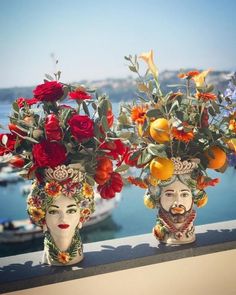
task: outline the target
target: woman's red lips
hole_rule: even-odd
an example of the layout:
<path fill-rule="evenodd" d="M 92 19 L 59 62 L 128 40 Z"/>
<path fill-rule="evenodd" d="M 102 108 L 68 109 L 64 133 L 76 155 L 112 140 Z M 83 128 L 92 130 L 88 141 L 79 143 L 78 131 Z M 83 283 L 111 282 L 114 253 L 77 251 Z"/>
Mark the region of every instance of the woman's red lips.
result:
<path fill-rule="evenodd" d="M 69 225 L 67 224 L 59 224 L 58 227 L 62 229 L 65 229 L 69 227 Z"/>

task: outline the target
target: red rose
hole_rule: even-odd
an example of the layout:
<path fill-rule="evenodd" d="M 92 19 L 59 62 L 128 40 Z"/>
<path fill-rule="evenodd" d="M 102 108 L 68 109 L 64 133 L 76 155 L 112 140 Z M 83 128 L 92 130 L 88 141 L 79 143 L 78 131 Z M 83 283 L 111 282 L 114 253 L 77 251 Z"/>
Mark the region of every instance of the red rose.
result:
<path fill-rule="evenodd" d="M 26 99 L 26 98 L 21 97 L 16 100 L 16 101 L 19 108 L 25 107 L 24 106 L 24 102 L 28 105 L 30 106 L 38 102 L 38 100 L 34 98 L 30 99 Z"/>
<path fill-rule="evenodd" d="M 120 139 L 118 139 L 107 143 L 105 142 L 100 145 L 100 149 L 106 150 L 107 151 L 107 155 L 113 157 L 114 160 L 118 159 L 120 155 L 122 155 L 126 152 L 126 148 L 124 144 L 122 143 Z"/>
<path fill-rule="evenodd" d="M 38 167 L 51 167 L 53 168 L 59 165 L 61 165 L 65 163 L 66 157 L 66 149 L 63 145 L 56 142 L 51 142 L 47 140 L 43 140 L 39 143 L 34 145 L 32 152 L 35 164 Z"/>
<path fill-rule="evenodd" d="M 79 89 L 78 89 L 74 91 L 69 93 L 70 98 L 72 99 L 79 100 L 83 100 L 90 99 L 91 97 L 91 95 L 90 95 L 84 91 L 82 91 Z"/>
<path fill-rule="evenodd" d="M 56 141 L 60 141 L 62 138 L 62 131 L 60 127 L 58 118 L 53 114 L 51 114 L 47 116 L 45 123 L 45 128 L 46 136 L 49 141 L 55 140 Z"/>
<path fill-rule="evenodd" d="M 69 127 L 70 125 L 71 134 L 79 141 L 87 140 L 93 137 L 94 133 L 94 121 L 89 118 L 89 117 L 85 115 L 80 115 L 76 114 L 72 116 L 68 121 Z"/>
<path fill-rule="evenodd" d="M 13 151 L 14 151 L 15 147 L 16 139 L 16 135 L 8 134 L 0 134 L 0 156 L 4 156 L 2 155 L 7 154 Z M 6 135 L 8 139 L 6 145 L 3 144 L 2 141 L 4 135 Z"/>
<path fill-rule="evenodd" d="M 64 93 L 62 84 L 59 83 L 55 81 L 49 81 L 51 82 L 46 82 L 43 84 L 39 85 L 35 88 L 33 92 L 34 94 L 34 98 L 38 100 L 39 101 L 44 101 L 53 102 L 58 100 L 62 97 Z"/>

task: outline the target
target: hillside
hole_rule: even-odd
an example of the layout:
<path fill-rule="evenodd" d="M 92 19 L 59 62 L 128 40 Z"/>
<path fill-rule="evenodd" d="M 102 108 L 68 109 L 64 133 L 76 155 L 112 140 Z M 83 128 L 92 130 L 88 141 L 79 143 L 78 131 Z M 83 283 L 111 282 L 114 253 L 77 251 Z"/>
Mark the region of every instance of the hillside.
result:
<path fill-rule="evenodd" d="M 111 79 L 89 81 L 87 80 L 80 81 L 80 83 L 91 87 L 99 90 L 99 92 L 104 92 L 109 95 L 112 101 L 130 100 L 134 97 L 136 89 L 135 86 L 135 80 L 129 77 L 122 79 Z M 32 90 L 35 88 L 33 87 L 24 87 L 4 88 L 0 89 L 0 100 L 3 102 L 11 102 L 19 97 L 32 98 Z M 219 91 L 223 91 L 226 87 L 231 73 L 224 71 L 216 71 L 211 73 L 207 79 L 207 82 L 216 86 L 215 88 Z M 165 71 L 160 74 L 160 81 L 162 88 L 164 92 L 172 90 L 167 85 L 173 85 L 182 83 L 182 81 L 177 77 L 178 71 Z"/>

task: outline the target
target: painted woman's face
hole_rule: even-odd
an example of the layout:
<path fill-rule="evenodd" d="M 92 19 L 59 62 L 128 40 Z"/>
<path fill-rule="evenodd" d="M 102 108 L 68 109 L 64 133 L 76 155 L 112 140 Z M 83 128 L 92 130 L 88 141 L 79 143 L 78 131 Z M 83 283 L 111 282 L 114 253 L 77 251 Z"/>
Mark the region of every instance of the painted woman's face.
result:
<path fill-rule="evenodd" d="M 53 235 L 57 237 L 69 237 L 74 235 L 75 231 L 76 228 L 79 223 L 80 217 L 80 211 L 74 199 L 69 198 L 63 195 L 58 196 L 60 197 L 55 198 L 55 201 L 51 204 L 46 213 L 46 224 L 50 232 L 53 232 Z"/>
<path fill-rule="evenodd" d="M 188 186 L 177 180 L 171 184 L 163 188 L 160 197 L 160 204 L 163 209 L 173 215 L 180 215 L 184 214 L 192 208 L 193 204 L 193 200 L 191 191 L 188 187 Z"/>

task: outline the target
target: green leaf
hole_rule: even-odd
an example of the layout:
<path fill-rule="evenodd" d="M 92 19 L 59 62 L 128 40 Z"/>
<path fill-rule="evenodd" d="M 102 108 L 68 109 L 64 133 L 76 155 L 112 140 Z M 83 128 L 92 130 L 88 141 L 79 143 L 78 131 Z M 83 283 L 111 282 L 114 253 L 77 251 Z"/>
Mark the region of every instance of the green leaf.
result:
<path fill-rule="evenodd" d="M 17 102 L 16 101 L 12 103 L 12 107 L 14 111 L 14 112 L 19 113 L 19 108 Z"/>
<path fill-rule="evenodd" d="M 211 104 L 214 110 L 217 114 L 220 114 L 220 110 L 218 105 L 215 101 L 211 101 Z"/>
<path fill-rule="evenodd" d="M 90 116 L 89 110 L 85 101 L 82 102 L 83 109 L 86 115 Z"/>
<path fill-rule="evenodd" d="M 69 109 L 63 109 L 60 117 L 61 118 L 61 122 L 65 127 L 67 122 L 67 121 L 69 118 L 73 110 Z"/>
<path fill-rule="evenodd" d="M 144 149 L 140 156 L 139 157 L 137 163 L 138 165 L 142 165 L 147 163 L 152 159 L 152 155 L 146 150 L 148 149 Z"/>
<path fill-rule="evenodd" d="M 136 151 L 130 156 L 130 160 L 134 160 L 138 158 L 142 152 L 142 150 L 138 150 Z"/>
<path fill-rule="evenodd" d="M 154 118 L 158 118 L 159 114 L 160 116 L 160 111 L 157 109 L 153 109 L 148 111 L 147 111 L 146 115 L 151 118 L 154 117 Z"/>
<path fill-rule="evenodd" d="M 208 109 L 210 115 L 214 117 L 216 114 L 212 106 L 211 105 Z"/>
<path fill-rule="evenodd" d="M 94 178 L 87 174 L 86 174 L 85 178 L 86 176 L 86 181 L 89 185 L 94 186 L 95 184 Z"/>
<path fill-rule="evenodd" d="M 31 142 L 36 143 L 40 143 L 38 141 L 33 138 L 26 136 L 19 136 L 22 138 Z M 15 133 L 18 135 L 16 132 Z"/>
<path fill-rule="evenodd" d="M 129 66 L 129 68 L 131 71 L 136 73 L 137 71 L 135 67 L 133 66 Z"/>
<path fill-rule="evenodd" d="M 126 56 L 124 56 L 125 60 L 130 61 L 130 58 Z"/>
<path fill-rule="evenodd" d="M 161 144 L 156 145 L 154 144 L 149 144 L 147 148 L 148 151 L 151 155 L 156 156 L 160 155 L 160 152 L 161 154 L 164 150 L 165 152 L 166 146 L 167 145 Z"/>
<path fill-rule="evenodd" d="M 122 165 L 116 168 L 115 171 L 116 172 L 123 172 L 129 169 L 129 165 L 124 165 L 126 164 Z"/>
<path fill-rule="evenodd" d="M 97 109 L 97 104 L 95 102 L 91 102 L 93 103 L 91 104 L 94 110 L 96 111 Z"/>
<path fill-rule="evenodd" d="M 108 122 L 107 121 L 107 117 L 106 116 L 102 116 L 101 121 L 103 130 L 106 132 L 110 131 L 109 130 Z"/>
<path fill-rule="evenodd" d="M 179 104 L 178 100 L 175 100 L 173 104 L 172 103 L 171 107 L 169 111 L 169 114 L 173 112 L 174 109 L 178 109 L 179 108 Z"/>
<path fill-rule="evenodd" d="M 110 103 L 107 99 L 103 99 L 99 104 L 98 108 L 98 112 L 100 119 L 102 116 L 106 116 L 108 111 L 110 107 Z"/>
<path fill-rule="evenodd" d="M 49 74 L 45 74 L 45 78 L 46 76 L 47 80 L 52 81 L 55 79 L 50 75 Z"/>
<path fill-rule="evenodd" d="M 214 85 L 213 84 L 210 84 L 208 87 L 207 85 L 206 92 L 212 92 L 214 89 Z"/>

